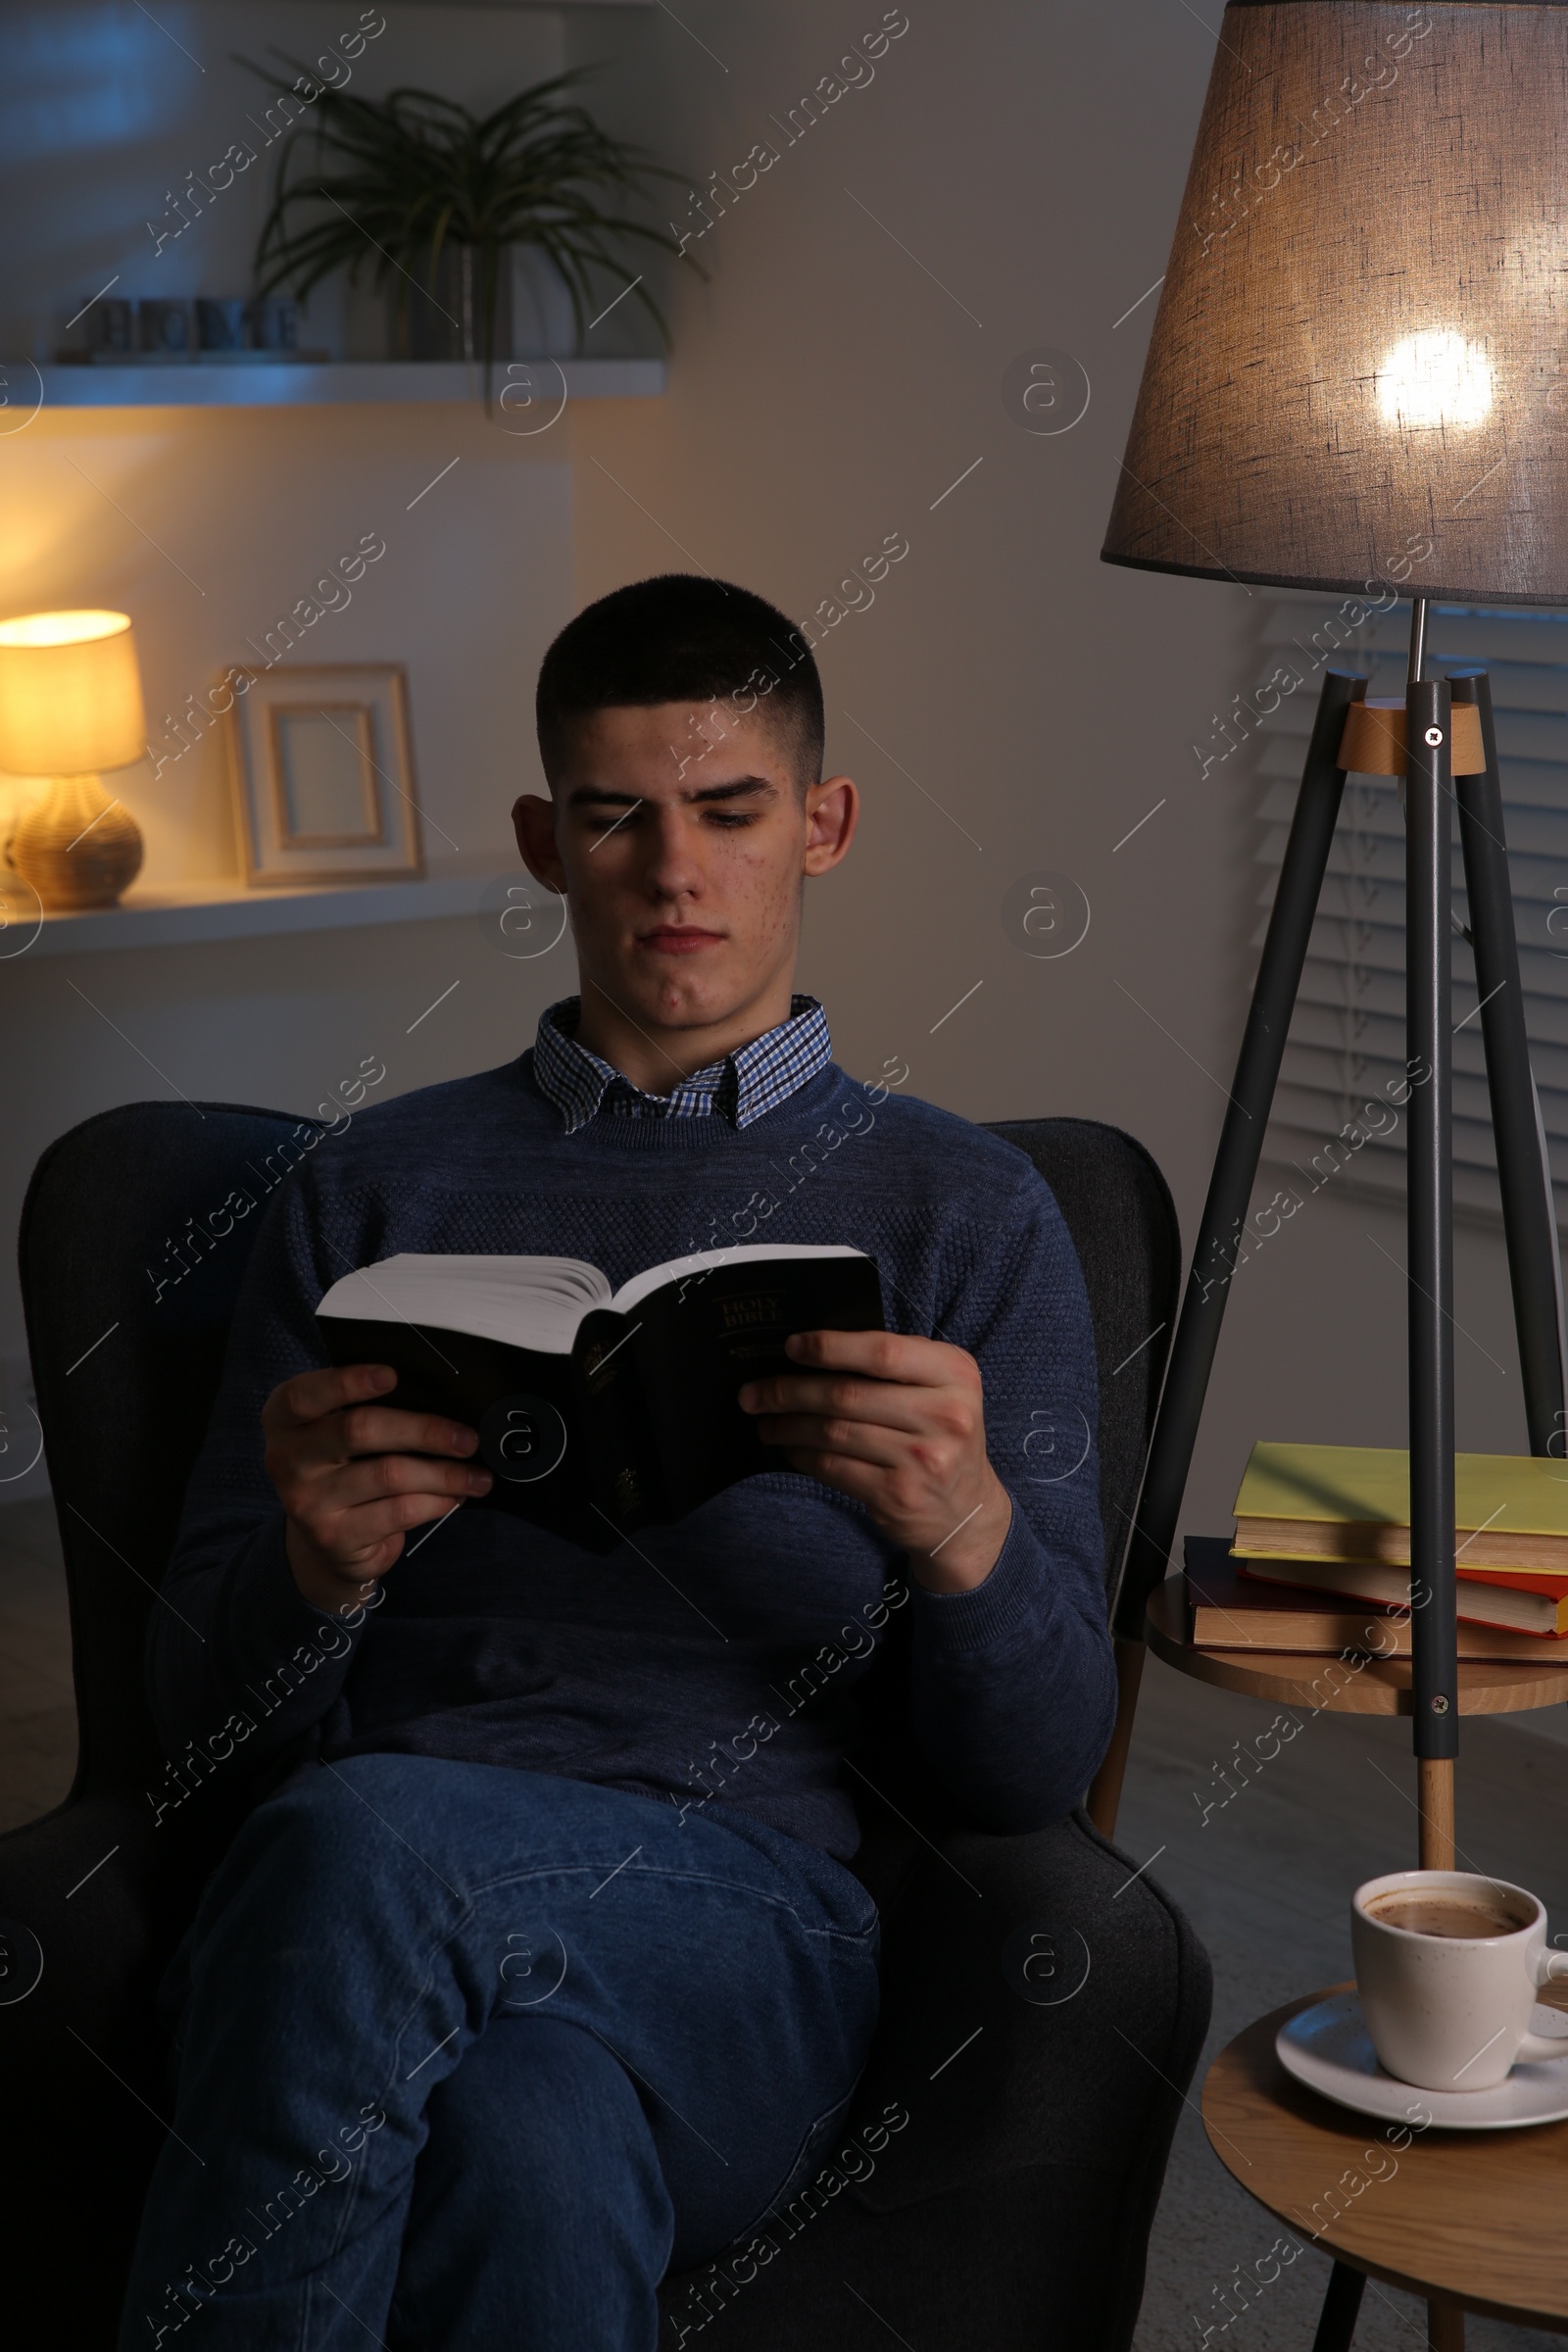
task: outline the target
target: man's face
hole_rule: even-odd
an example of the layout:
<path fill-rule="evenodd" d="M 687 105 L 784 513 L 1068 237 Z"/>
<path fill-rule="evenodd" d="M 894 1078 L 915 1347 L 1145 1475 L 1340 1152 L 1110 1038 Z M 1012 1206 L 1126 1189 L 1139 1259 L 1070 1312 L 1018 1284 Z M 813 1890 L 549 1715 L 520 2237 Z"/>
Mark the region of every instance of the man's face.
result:
<path fill-rule="evenodd" d="M 553 783 L 553 803 L 526 795 L 513 810 L 519 848 L 530 872 L 567 897 L 582 976 L 626 1018 L 660 1029 L 703 1029 L 729 1021 L 787 986 L 797 952 L 802 877 L 828 870 L 847 851 L 855 820 L 855 788 L 846 777 L 801 787 L 790 737 L 760 710 L 739 717 L 723 704 L 672 704 L 606 709 L 576 721 Z"/>

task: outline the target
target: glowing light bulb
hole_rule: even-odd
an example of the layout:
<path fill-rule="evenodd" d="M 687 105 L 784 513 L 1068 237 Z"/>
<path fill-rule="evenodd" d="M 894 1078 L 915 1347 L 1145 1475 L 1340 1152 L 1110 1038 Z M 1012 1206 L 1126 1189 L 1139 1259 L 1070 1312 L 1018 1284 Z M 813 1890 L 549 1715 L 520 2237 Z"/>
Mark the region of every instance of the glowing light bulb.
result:
<path fill-rule="evenodd" d="M 1387 354 L 1377 371 L 1379 405 L 1385 421 L 1404 428 L 1434 426 L 1472 426 L 1482 423 L 1493 409 L 1494 371 L 1483 348 L 1452 329 L 1431 329 L 1405 339 Z"/>

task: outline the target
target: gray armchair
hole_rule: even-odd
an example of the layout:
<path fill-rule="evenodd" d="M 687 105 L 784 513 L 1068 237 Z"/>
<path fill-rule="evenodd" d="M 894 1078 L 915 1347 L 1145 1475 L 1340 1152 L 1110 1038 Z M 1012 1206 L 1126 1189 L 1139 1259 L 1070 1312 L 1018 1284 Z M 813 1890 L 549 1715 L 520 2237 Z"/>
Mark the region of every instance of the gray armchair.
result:
<path fill-rule="evenodd" d="M 842 2140 L 762 2245 L 663 2282 L 662 2344 L 846 2352 L 898 2335 L 954 2352 L 1125 2352 L 1141 2299 L 1146 2246 L 1177 2115 L 1208 2023 L 1208 1961 L 1175 1904 L 1077 1813 L 1043 1833 L 1001 1838 L 965 1830 L 926 1782 L 900 1719 L 897 1674 L 889 1664 L 849 1759 L 865 1839 L 856 1866 L 884 1911 L 884 2008 L 872 2055 Z M 62 1138 L 39 1162 L 24 1213 L 20 1251 L 29 1341 L 67 1567 L 81 1744 L 75 1785 L 59 1810 L 0 1838 L 0 2093 L 14 2164 L 2 2200 L 13 2338 L 68 2352 L 110 2352 L 141 2199 L 160 2137 L 164 2057 L 153 2021 L 154 1986 L 237 1819 L 234 1794 L 215 1788 L 158 1820 L 153 1796 L 164 1773 L 141 1684 L 142 1635 L 209 1412 L 253 1221 L 215 1237 L 213 1210 L 302 1123 L 240 1105 L 144 1103 L 102 1113 Z M 1053 1184 L 1083 1261 L 1100 1351 L 1102 1500 L 1112 1575 L 1134 1504 L 1164 1356 L 1160 1335 L 1171 1323 L 1181 1265 L 1174 1212 L 1158 1169 L 1130 1138 L 1091 1122 L 1050 1120 L 1001 1127 Z"/>

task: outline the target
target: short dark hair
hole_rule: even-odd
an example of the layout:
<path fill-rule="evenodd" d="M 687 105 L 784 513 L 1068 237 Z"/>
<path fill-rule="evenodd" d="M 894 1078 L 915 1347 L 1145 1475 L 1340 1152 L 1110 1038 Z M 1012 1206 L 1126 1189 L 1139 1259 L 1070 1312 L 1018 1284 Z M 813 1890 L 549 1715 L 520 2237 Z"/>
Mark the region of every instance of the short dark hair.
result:
<path fill-rule="evenodd" d="M 808 645 L 781 612 L 752 591 L 697 574 L 667 573 L 621 587 L 588 606 L 553 640 L 541 666 L 535 700 L 540 754 L 548 776 L 562 762 L 571 722 L 601 709 L 678 702 L 731 702 L 740 713 L 760 710 L 789 735 L 804 783 L 819 781 L 826 731 L 819 674 Z"/>

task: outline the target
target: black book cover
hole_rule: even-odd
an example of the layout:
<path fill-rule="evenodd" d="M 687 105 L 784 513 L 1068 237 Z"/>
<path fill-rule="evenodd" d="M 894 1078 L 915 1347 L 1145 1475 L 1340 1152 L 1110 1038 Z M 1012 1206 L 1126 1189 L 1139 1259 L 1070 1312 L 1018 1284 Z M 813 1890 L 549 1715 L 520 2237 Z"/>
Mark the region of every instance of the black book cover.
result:
<path fill-rule="evenodd" d="M 584 1314 L 570 1353 L 542 1351 L 426 1324 L 320 1314 L 318 1320 L 333 1363 L 387 1363 L 399 1381 L 384 1401 L 399 1409 L 439 1413 L 478 1430 L 479 1457 L 494 1476 L 490 1493 L 467 1506 L 509 1511 L 589 1549 L 605 1553 L 641 1525 L 672 1523 L 738 1479 L 788 1466 L 780 1449 L 765 1446 L 736 1397 L 745 1381 L 799 1369 L 783 1352 L 787 1337 L 806 1330 L 883 1330 L 885 1317 L 876 1265 L 861 1255 L 734 1260 L 670 1279 L 624 1312 L 602 1306 Z"/>

